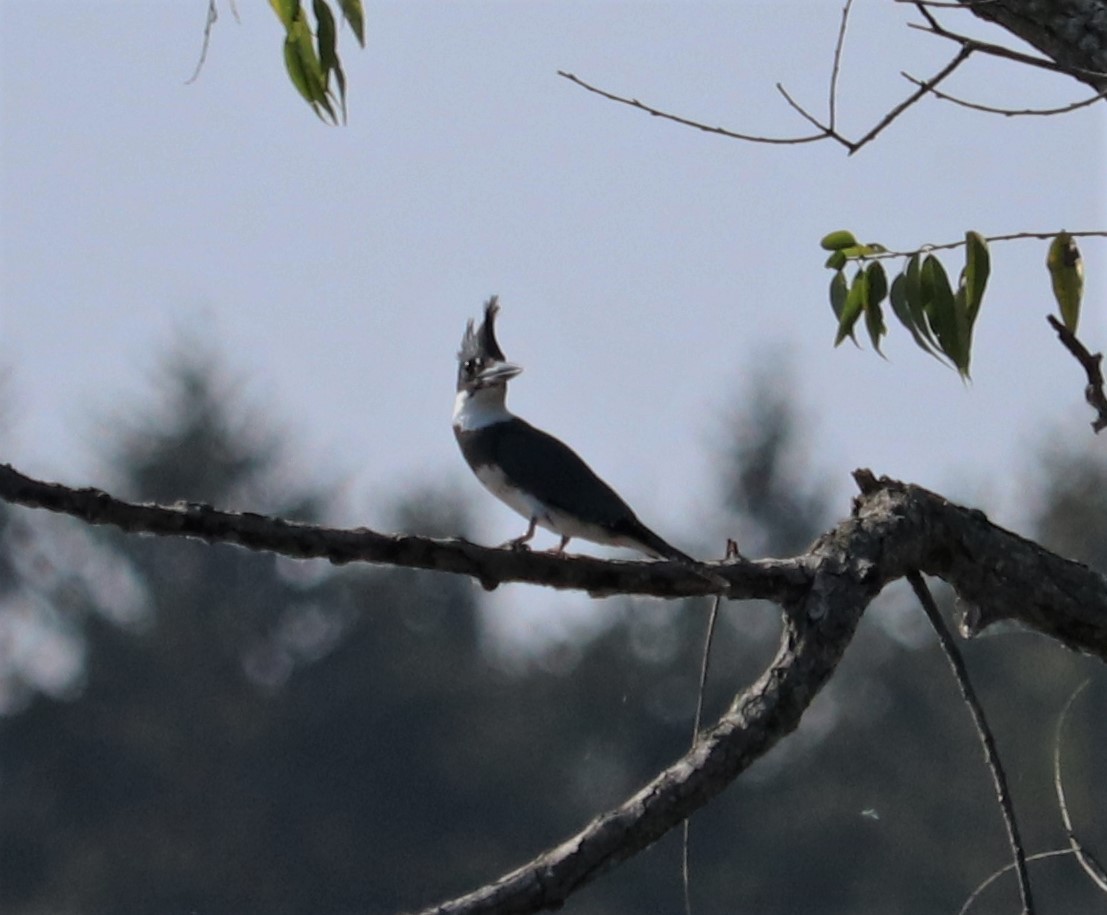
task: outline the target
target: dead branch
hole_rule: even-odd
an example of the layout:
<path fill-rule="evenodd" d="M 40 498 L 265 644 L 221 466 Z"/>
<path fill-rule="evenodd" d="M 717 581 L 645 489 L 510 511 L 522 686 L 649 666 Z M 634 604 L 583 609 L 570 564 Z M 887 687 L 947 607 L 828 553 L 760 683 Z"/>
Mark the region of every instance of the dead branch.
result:
<path fill-rule="evenodd" d="M 1091 424 L 1096 433 L 1107 427 L 1107 395 L 1104 391 L 1104 378 L 1102 372 L 1103 353 L 1092 354 L 1076 336 L 1060 321 L 1052 315 L 1047 315 L 1047 320 L 1054 329 L 1063 345 L 1068 349 L 1084 369 L 1087 379 L 1085 390 L 1085 400 L 1098 414 Z"/>

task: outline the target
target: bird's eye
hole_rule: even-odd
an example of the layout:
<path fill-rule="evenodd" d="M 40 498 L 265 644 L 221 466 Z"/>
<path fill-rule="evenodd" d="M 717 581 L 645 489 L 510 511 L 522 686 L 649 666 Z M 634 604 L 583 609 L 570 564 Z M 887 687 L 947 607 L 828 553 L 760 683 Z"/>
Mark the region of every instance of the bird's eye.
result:
<path fill-rule="evenodd" d="M 478 357 L 467 360 L 464 367 L 467 374 L 475 374 L 480 371 L 483 366 L 483 359 Z"/>

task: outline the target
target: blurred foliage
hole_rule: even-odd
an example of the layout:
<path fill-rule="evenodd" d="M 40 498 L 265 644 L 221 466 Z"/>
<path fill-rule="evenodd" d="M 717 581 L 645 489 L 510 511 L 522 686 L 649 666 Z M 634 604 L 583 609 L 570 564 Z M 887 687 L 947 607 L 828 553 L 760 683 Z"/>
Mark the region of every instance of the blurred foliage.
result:
<path fill-rule="evenodd" d="M 462 577 L 395 569 L 332 569 L 227 547 L 94 531 L 100 552 L 132 572 L 146 601 L 142 614 L 112 613 L 117 589 L 75 589 L 64 612 L 81 634 L 85 661 L 79 684 L 63 695 L 39 694 L 0 719 L 0 910 L 15 915 L 60 911 L 101 915 L 395 912 L 462 892 L 522 862 L 630 793 L 688 747 L 707 607 L 703 601 L 608 600 L 595 605 L 606 621 L 583 638 L 538 646 L 528 656 L 505 656 L 482 624 L 480 589 Z M 696 912 L 952 912 L 983 877 L 1008 862 L 1002 826 L 966 711 L 916 608 L 894 595 L 869 613 L 842 666 L 797 731 L 692 821 L 692 892 Z M 135 498 L 204 500 L 242 509 L 324 518 L 330 494 L 291 474 L 280 457 L 280 438 L 243 410 L 215 364 L 184 347 L 167 361 L 156 404 L 121 425 L 113 458 L 120 486 Z M 746 408 L 729 418 L 719 463 L 721 529 L 741 529 L 747 555 L 801 551 L 830 521 L 829 485 L 795 460 L 810 441 L 776 361 L 745 391 Z M 1069 691 L 1093 666 L 1037 636 L 1011 632 L 966 645 L 970 669 L 993 717 L 1031 852 L 1064 844 L 1048 775 L 1053 723 Z M 679 851 L 676 832 L 569 901 L 567 913 L 680 911 Z M 708 721 L 758 675 L 777 648 L 777 610 L 751 602 L 727 606 L 716 638 L 707 698 Z M 1093 848 L 1107 841 L 1098 771 L 1107 759 L 1099 683 L 1075 706 L 1064 756 L 1071 807 Z M 410 492 L 392 508 L 402 529 L 466 535 L 467 511 L 448 490 Z M 1103 465 L 1075 459 L 1055 482 L 1042 529 L 1063 540 L 1073 508 L 1102 488 Z M 1069 858 L 1034 867 L 1042 911 L 1089 911 L 1095 898 Z M 1082 543 L 1107 542 L 1104 513 L 1091 506 L 1076 519 Z M 1013 882 L 1001 882 L 979 903 L 978 912 L 1010 911 L 1016 898 Z M 0 528 L 0 568 L 13 574 L 11 541 Z M 40 521 L 35 513 L 5 509 L 3 523 Z M 526 602 L 533 591 L 519 586 L 508 598 Z"/>

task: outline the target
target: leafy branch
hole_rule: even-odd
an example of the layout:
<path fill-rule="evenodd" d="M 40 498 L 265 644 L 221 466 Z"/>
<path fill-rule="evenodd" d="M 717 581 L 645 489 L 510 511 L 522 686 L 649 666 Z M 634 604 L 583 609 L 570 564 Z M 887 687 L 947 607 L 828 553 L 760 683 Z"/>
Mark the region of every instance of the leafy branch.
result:
<path fill-rule="evenodd" d="M 319 118 L 335 124 L 339 122 L 336 105 L 341 113 L 342 122 L 346 121 L 346 78 L 337 53 L 337 26 L 334 14 L 326 0 L 313 0 L 312 4 L 315 26 L 314 32 L 300 0 L 270 0 L 270 4 L 285 28 L 284 59 L 289 76 L 293 84 Z M 339 0 L 342 17 L 350 27 L 360 45 L 365 47 L 364 12 L 361 0 Z M 330 86 L 332 74 L 338 93 Z"/>
<path fill-rule="evenodd" d="M 283 51 L 286 68 L 293 85 L 320 119 L 335 124 L 346 121 L 346 79 L 337 50 L 337 20 L 326 0 L 312 0 L 313 28 L 300 0 L 270 0 L 270 4 L 286 30 Z M 351 29 L 361 47 L 365 48 L 365 20 L 362 0 L 338 0 L 342 19 Z M 209 0 L 200 55 L 193 73 L 185 83 L 193 83 L 199 76 L 207 59 L 213 29 L 219 17 L 216 0 Z M 229 6 L 236 21 L 240 21 L 234 0 L 229 0 Z"/>
<path fill-rule="evenodd" d="M 1050 240 L 1045 261 L 1061 321 L 1048 317 L 1063 342 L 1088 373 L 1087 401 L 1097 410 L 1098 418 L 1092 425 L 1096 432 L 1107 427 L 1107 400 L 1099 367 L 1102 356 L 1090 354 L 1076 337 L 1084 289 L 1084 262 L 1076 240 L 1080 237 L 1107 237 L 1104 231 L 1040 233 L 1025 232 L 987 237 L 970 230 L 961 241 L 921 247 L 913 251 L 892 251 L 880 243 L 860 243 L 852 232 L 840 230 L 825 235 L 819 244 L 830 253 L 825 265 L 834 271 L 829 290 L 830 301 L 837 323 L 835 346 L 848 337 L 856 343 L 855 326 L 863 316 L 873 348 L 879 353 L 881 339 L 887 333 L 882 304 L 886 298 L 893 312 L 920 349 L 955 368 L 966 379 L 969 375 L 973 328 L 981 306 L 990 272 L 989 242 L 1023 239 Z M 965 248 L 965 258 L 955 290 L 945 269 L 934 252 Z M 882 260 L 903 257 L 905 265 L 889 285 Z M 845 276 L 848 265 L 856 265 L 851 280 Z"/>

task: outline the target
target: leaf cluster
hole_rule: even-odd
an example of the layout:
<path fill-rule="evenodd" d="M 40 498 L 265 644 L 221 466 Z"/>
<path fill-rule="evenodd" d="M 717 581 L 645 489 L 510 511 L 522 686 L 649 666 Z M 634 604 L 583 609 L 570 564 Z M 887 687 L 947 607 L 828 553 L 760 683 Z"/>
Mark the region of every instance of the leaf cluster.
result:
<path fill-rule="evenodd" d="M 316 24 L 313 30 L 301 0 L 269 0 L 285 29 L 284 60 L 292 83 L 320 119 L 335 124 L 346 119 L 346 78 L 337 53 L 337 20 L 327 0 L 313 0 L 311 9 Z M 364 10 L 361 0 L 338 0 L 342 18 L 350 27 L 360 45 L 365 46 Z M 337 91 L 331 85 L 332 74 Z"/>
<path fill-rule="evenodd" d="M 872 346 L 880 353 L 880 340 L 887 332 L 882 309 L 885 299 L 917 345 L 924 351 L 955 368 L 964 379 L 969 377 L 972 336 L 990 273 L 989 240 L 976 231 L 967 231 L 963 243 L 941 247 L 964 247 L 964 263 L 955 289 L 944 266 L 933 250 L 922 249 L 902 256 L 877 243 L 859 243 L 851 231 L 839 230 L 825 235 L 819 245 L 830 253 L 825 265 L 834 271 L 828 296 L 837 321 L 835 347 L 848 337 L 856 343 L 855 326 L 863 316 Z M 1064 326 L 1075 334 L 1083 291 L 1083 262 L 1073 235 L 1062 231 L 1051 240 L 1046 263 Z M 889 284 L 882 260 L 899 255 L 904 257 L 903 267 Z M 852 278 L 847 278 L 846 271 L 851 263 L 856 264 Z"/>

